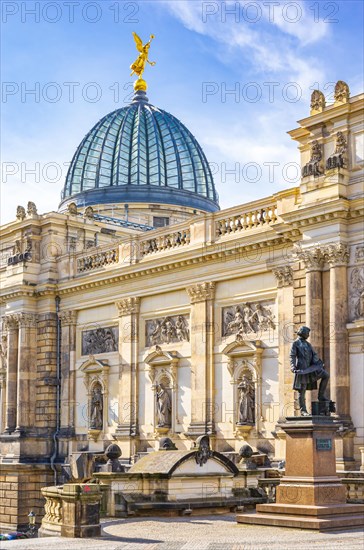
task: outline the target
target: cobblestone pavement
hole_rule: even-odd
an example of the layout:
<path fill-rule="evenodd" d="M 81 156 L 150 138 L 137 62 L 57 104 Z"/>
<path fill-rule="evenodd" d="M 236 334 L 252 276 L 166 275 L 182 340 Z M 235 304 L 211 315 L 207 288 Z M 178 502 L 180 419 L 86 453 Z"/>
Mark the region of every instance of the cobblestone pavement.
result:
<path fill-rule="evenodd" d="M 262 550 L 296 550 L 299 545 L 299 550 L 320 550 L 324 549 L 337 550 L 364 550 L 364 534 L 362 530 L 326 533 L 317 533 L 313 531 L 280 528 L 237 525 L 234 514 L 223 516 L 197 516 L 186 518 L 146 518 L 107 520 L 103 521 L 103 537 L 95 539 L 80 539 L 48 538 L 0 542 L 0 550 L 75 550 L 79 549 L 92 550 Z"/>

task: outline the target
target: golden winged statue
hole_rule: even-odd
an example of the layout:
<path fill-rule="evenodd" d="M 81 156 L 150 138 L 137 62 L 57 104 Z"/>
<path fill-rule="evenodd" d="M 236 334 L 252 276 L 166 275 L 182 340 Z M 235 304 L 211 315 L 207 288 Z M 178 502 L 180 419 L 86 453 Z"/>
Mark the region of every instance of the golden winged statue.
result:
<path fill-rule="evenodd" d="M 140 54 L 134 63 L 130 67 L 132 71 L 130 75 L 137 74 L 140 80 L 144 71 L 146 63 L 149 63 L 152 67 L 157 63 L 149 61 L 148 57 L 149 53 L 149 49 L 151 44 L 152 39 L 154 39 L 154 35 L 150 35 L 150 40 L 144 46 L 142 41 L 138 35 L 134 31 L 133 34 L 136 45 L 136 47 Z"/>

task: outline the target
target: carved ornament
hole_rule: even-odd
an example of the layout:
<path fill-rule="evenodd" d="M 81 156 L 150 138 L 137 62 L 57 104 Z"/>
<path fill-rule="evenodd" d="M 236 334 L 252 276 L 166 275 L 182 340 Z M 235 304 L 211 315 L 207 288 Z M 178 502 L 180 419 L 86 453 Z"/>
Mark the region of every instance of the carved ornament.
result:
<path fill-rule="evenodd" d="M 327 159 L 326 164 L 326 169 L 346 168 L 348 163 L 347 150 L 347 142 L 343 132 L 339 131 L 336 136 L 336 145 L 334 153 Z"/>
<path fill-rule="evenodd" d="M 222 336 L 228 336 L 232 334 L 236 334 L 238 338 L 243 338 L 243 335 L 252 333 L 256 334 L 259 332 L 270 329 L 275 329 L 274 315 L 270 307 L 265 306 L 260 302 L 253 303 L 247 302 L 239 305 L 223 308 L 222 313 L 223 327 Z"/>
<path fill-rule="evenodd" d="M 82 332 L 82 355 L 91 355 L 118 351 L 118 344 L 119 332 L 118 327 L 107 327 L 105 328 L 99 328 L 92 330 L 87 330 Z"/>
<path fill-rule="evenodd" d="M 191 303 L 193 304 L 195 303 L 214 299 L 216 284 L 213 282 L 205 282 L 203 283 L 199 283 L 186 288 L 188 294 L 190 298 Z"/>
<path fill-rule="evenodd" d="M 340 80 L 336 83 L 335 87 L 334 92 L 335 105 L 337 103 L 347 103 L 349 100 L 350 96 L 350 92 L 349 87 L 347 83 L 341 80 Z"/>
<path fill-rule="evenodd" d="M 290 286 L 293 284 L 293 272 L 291 267 L 289 266 L 284 266 L 273 269 L 273 272 L 277 280 L 277 284 L 278 288 Z"/>
<path fill-rule="evenodd" d="M 77 311 L 73 310 L 64 310 L 59 313 L 59 318 L 62 322 L 62 326 L 71 325 L 76 325 L 77 321 Z"/>
<path fill-rule="evenodd" d="M 311 105 L 310 103 L 311 111 L 311 115 L 316 113 L 321 112 L 325 109 L 326 102 L 324 94 L 320 91 L 315 89 L 311 95 Z"/>
<path fill-rule="evenodd" d="M 305 267 L 307 271 L 319 271 L 323 268 L 325 257 L 325 253 L 324 255 L 325 250 L 317 246 L 313 248 L 307 249 L 303 249 L 299 246 L 296 246 L 294 250 L 296 258 L 304 263 Z"/>
<path fill-rule="evenodd" d="M 336 244 L 331 244 L 326 247 L 325 252 L 325 256 L 331 268 L 332 267 L 343 265 L 347 265 L 349 261 L 349 248 L 346 244 L 340 243 L 334 243 Z"/>
<path fill-rule="evenodd" d="M 311 145 L 311 154 L 310 161 L 303 167 L 302 172 L 302 177 L 312 176 L 317 177 L 321 176 L 324 172 L 323 161 L 322 163 L 323 156 L 322 145 L 317 141 L 319 140 L 314 140 Z"/>
<path fill-rule="evenodd" d="M 186 315 L 179 315 L 175 316 L 166 316 L 166 317 L 153 320 L 147 320 L 145 325 L 146 335 L 146 345 L 149 346 L 181 342 L 190 340 L 189 321 L 189 317 Z"/>
<path fill-rule="evenodd" d="M 140 302 L 140 298 L 136 297 L 131 297 L 129 298 L 123 299 L 119 301 L 115 302 L 116 306 L 118 310 L 119 317 L 124 316 L 130 315 L 134 313 L 138 313 L 139 311 Z"/>

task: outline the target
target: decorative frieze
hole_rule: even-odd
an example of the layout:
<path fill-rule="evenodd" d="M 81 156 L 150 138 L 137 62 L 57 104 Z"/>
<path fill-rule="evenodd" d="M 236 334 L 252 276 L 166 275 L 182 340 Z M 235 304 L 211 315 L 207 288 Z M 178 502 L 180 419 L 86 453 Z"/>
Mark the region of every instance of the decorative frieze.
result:
<path fill-rule="evenodd" d="M 140 298 L 136 297 L 128 297 L 130 298 L 123 299 L 119 301 L 115 302 L 118 312 L 119 317 L 131 315 L 133 313 L 138 313 L 139 311 L 140 302 Z"/>
<path fill-rule="evenodd" d="M 339 131 L 336 136 L 336 144 L 334 153 L 327 159 L 326 164 L 326 169 L 328 170 L 338 168 L 347 168 L 347 142 L 343 132 Z"/>
<path fill-rule="evenodd" d="M 167 317 L 151 320 L 147 320 L 145 325 L 146 333 L 146 345 L 149 346 L 174 343 L 190 340 L 189 319 L 188 315 L 178 315 L 176 316 L 165 316 Z"/>
<path fill-rule="evenodd" d="M 321 176 L 324 172 L 323 161 L 323 156 L 322 145 L 317 141 L 319 140 L 314 140 L 311 145 L 311 154 L 310 161 L 303 167 L 302 172 L 302 177 L 312 176 L 317 177 Z"/>
<path fill-rule="evenodd" d="M 195 285 L 186 288 L 188 294 L 190 298 L 191 303 L 193 304 L 195 303 L 214 299 L 216 284 L 213 282 L 205 282 L 203 283 L 199 283 Z"/>
<path fill-rule="evenodd" d="M 293 284 L 293 272 L 291 267 L 289 266 L 284 266 L 273 269 L 273 272 L 277 280 L 277 284 L 278 288 L 290 286 Z"/>
<path fill-rule="evenodd" d="M 261 302 L 253 303 L 247 302 L 239 305 L 222 308 L 222 336 L 228 336 L 235 333 L 239 338 L 240 336 L 253 333 L 257 334 L 262 331 L 275 328 L 274 316 L 270 307 L 264 306 Z"/>
<path fill-rule="evenodd" d="M 327 260 L 331 267 L 342 265 L 347 265 L 349 261 L 349 246 L 340 242 L 338 243 L 328 245 L 325 249 L 325 257 Z"/>
<path fill-rule="evenodd" d="M 71 325 L 75 325 L 77 322 L 77 311 L 73 310 L 64 310 L 59 313 L 59 319 L 61 320 L 62 326 Z"/>
<path fill-rule="evenodd" d="M 118 327 L 108 327 L 106 328 L 99 328 L 92 330 L 87 330 L 82 332 L 82 355 L 91 355 L 118 351 L 118 340 L 119 332 Z"/>

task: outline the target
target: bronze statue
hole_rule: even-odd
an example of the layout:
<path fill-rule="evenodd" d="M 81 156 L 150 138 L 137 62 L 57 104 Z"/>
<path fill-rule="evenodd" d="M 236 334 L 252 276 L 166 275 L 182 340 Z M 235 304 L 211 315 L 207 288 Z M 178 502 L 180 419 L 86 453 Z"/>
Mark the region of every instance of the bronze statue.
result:
<path fill-rule="evenodd" d="M 130 67 L 132 71 L 130 76 L 134 76 L 132 75 L 136 73 L 141 80 L 145 68 L 146 62 L 153 66 L 157 63 L 151 62 L 148 58 L 150 45 L 154 35 L 150 35 L 150 40 L 144 46 L 142 41 L 138 35 L 134 31 L 133 33 L 134 38 L 136 45 L 136 47 L 140 54 L 134 63 Z"/>
<path fill-rule="evenodd" d="M 303 325 L 297 332 L 298 338 L 293 342 L 290 353 L 290 362 L 291 370 L 295 375 L 293 389 L 299 391 L 299 404 L 301 416 L 309 416 L 306 406 L 306 402 L 305 398 L 306 390 L 312 390 L 317 389 L 317 381 L 321 380 L 319 387 L 318 397 L 319 401 L 330 401 L 325 395 L 325 391 L 328 383 L 329 373 L 324 369 L 324 365 L 322 361 L 318 356 L 311 345 L 307 340 L 311 329 Z"/>

